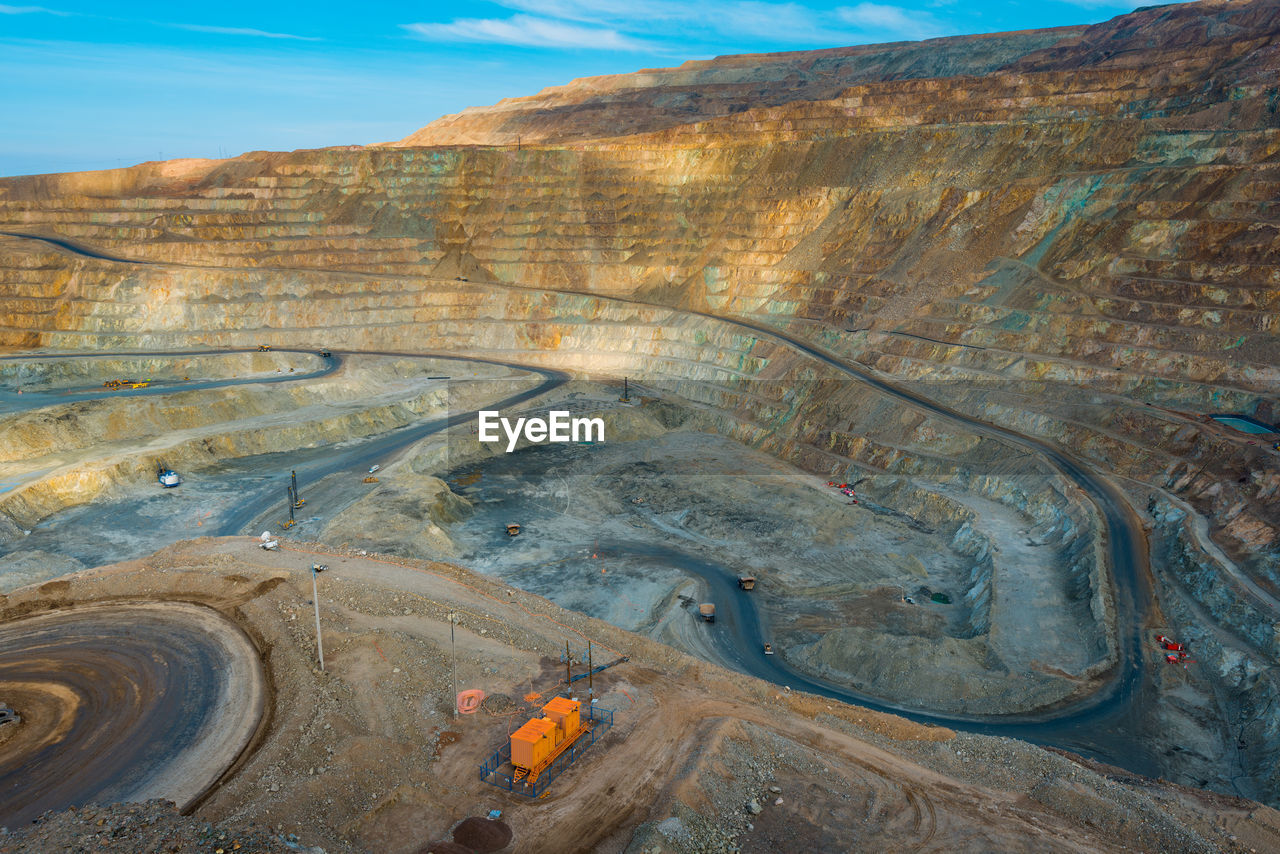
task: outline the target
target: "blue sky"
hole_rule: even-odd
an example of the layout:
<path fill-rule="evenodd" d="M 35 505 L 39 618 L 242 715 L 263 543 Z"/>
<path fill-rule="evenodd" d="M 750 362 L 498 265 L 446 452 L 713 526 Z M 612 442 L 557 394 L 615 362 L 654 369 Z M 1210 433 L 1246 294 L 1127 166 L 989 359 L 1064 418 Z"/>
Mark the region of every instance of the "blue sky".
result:
<path fill-rule="evenodd" d="M 582 76 L 625 72 L 725 54 L 819 48 L 1102 21 L 1141 4 L 1116 0 L 855 0 L 775 2 L 752 0 L 518 0 L 478 3 L 403 2 L 276 4 L 240 2 L 99 4 L 38 0 L 42 5 L 0 5 L 0 175 L 106 168 L 163 158 L 229 156 L 255 149 L 280 150 L 397 140 L 445 113 L 526 94 Z"/>

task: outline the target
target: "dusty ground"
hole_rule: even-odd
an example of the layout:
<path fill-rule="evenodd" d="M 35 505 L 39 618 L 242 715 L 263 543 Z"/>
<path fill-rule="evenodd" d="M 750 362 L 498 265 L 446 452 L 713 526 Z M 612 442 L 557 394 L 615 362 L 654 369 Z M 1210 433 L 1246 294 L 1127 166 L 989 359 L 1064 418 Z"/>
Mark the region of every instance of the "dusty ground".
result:
<path fill-rule="evenodd" d="M 257 641 L 274 687 L 271 721 L 259 745 L 197 809 L 197 820 L 258 825 L 332 851 L 414 852 L 448 836 L 458 821 L 499 807 L 514 833 L 510 852 L 787 850 L 1264 851 L 1280 845 L 1280 815 L 1267 808 L 1116 773 L 1018 742 L 962 735 L 779 690 L 457 567 L 296 545 L 280 553 L 263 552 L 250 540 L 235 538 L 186 542 L 140 561 L 79 573 L 56 598 L 29 587 L 2 601 L 5 615 L 124 595 L 205 602 L 238 620 Z M 553 694 L 564 676 L 557 650 L 589 639 L 601 657 L 618 650 L 632 657 L 594 679 L 601 706 L 615 709 L 617 725 L 585 758 L 558 779 L 547 797 L 530 803 L 478 781 L 476 767 L 526 715 L 525 693 Z M 457 684 L 499 694 L 492 713 L 453 717 L 448 610 L 461 614 L 455 637 Z M 316 668 L 308 567 L 317 560 L 330 566 L 319 578 L 327 673 Z"/>
<path fill-rule="evenodd" d="M 170 801 L 153 800 L 148 802 L 105 806 L 94 805 L 45 815 L 33 826 L 14 830 L 0 829 L 0 853 L 5 854 L 43 854 L 47 852 L 74 852 L 78 854 L 101 851 L 162 852 L 248 852 L 255 854 L 308 854 L 313 850 L 318 854 L 321 849 L 298 845 L 298 840 L 263 826 L 218 824 L 182 816 Z"/>

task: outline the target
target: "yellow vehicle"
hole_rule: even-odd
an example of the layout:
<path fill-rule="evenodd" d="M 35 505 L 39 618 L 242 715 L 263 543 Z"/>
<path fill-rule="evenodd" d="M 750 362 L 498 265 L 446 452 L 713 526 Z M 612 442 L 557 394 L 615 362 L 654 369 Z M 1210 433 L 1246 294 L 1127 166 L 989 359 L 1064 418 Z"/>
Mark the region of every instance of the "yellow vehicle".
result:
<path fill-rule="evenodd" d="M 256 349 L 260 352 L 267 352 L 272 350 L 270 345 L 263 344 L 259 344 Z"/>

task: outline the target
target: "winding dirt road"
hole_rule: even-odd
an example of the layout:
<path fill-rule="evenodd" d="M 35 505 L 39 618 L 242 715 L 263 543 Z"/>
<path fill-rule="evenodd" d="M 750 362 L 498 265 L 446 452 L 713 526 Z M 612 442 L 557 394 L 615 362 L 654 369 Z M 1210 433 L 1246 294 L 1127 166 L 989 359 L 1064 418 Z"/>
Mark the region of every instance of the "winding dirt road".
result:
<path fill-rule="evenodd" d="M 184 806 L 201 796 L 237 758 L 259 728 L 265 710 L 266 686 L 256 647 L 238 627 L 211 609 L 183 603 L 143 603 L 85 608 L 32 617 L 0 625 L 0 697 L 20 712 L 22 722 L 0 751 L 0 825 L 13 827 L 30 821 L 46 810 L 93 802 L 109 803 L 163 797 Z"/>
<path fill-rule="evenodd" d="M 135 397 L 243 385 L 287 383 L 324 377 L 337 371 L 342 365 L 341 355 L 333 355 L 319 369 L 303 373 L 265 374 L 240 378 L 234 377 L 200 381 L 150 380 L 145 388 L 124 387 L 105 392 L 102 387 L 71 388 L 52 391 L 25 391 L 21 396 L 0 390 L 0 414 L 108 397 Z M 158 355 L 168 357 L 199 356 L 219 356 L 237 353 L 254 353 L 257 348 L 231 348 L 216 350 L 193 350 L 167 351 L 163 353 L 131 351 L 107 351 L 91 354 L 78 353 L 72 354 L 49 353 L 0 356 L 0 362 L 22 362 L 149 357 Z M 315 355 L 316 349 L 280 347 L 273 348 L 273 352 Z"/>
<path fill-rule="evenodd" d="M 945 418 L 962 428 L 1020 448 L 1041 457 L 1083 493 L 1097 509 L 1104 529 L 1104 546 L 1115 589 L 1117 662 L 1093 691 L 1055 709 L 1019 716 L 959 716 L 910 710 L 791 670 L 778 660 L 763 661 L 755 654 L 762 642 L 757 616 L 751 600 L 730 589 L 721 567 L 703 566 L 693 557 L 672 555 L 673 560 L 714 587 L 719 601 L 728 604 L 726 619 L 735 625 L 732 642 L 720 644 L 722 654 L 745 671 L 777 683 L 794 685 L 815 693 L 977 732 L 1018 737 L 1077 750 L 1148 773 L 1151 760 L 1132 734 L 1124 732 L 1143 688 L 1146 664 L 1142 649 L 1142 634 L 1153 599 L 1145 534 L 1137 514 L 1119 488 L 1081 461 L 1051 443 L 973 417 L 918 394 L 814 344 L 748 320 L 658 305 L 623 297 L 590 294 L 598 299 L 705 317 L 781 343 L 913 408 Z M 192 269 L 238 269 L 117 258 L 56 237 L 0 231 L 3 236 L 36 240 L 71 253 L 112 262 Z M 470 285 L 581 296 L 580 292 L 489 282 L 474 282 Z M 542 368 L 503 362 L 509 367 L 540 371 L 548 378 L 537 390 L 545 391 L 557 384 Z M 310 272 L 339 272 L 357 278 L 371 278 L 366 274 L 318 269 Z M 381 279 L 417 279 L 422 277 L 383 275 Z M 500 409 L 514 402 L 507 400 L 493 406 Z M 406 445 L 391 440 L 396 450 Z M 456 419 L 473 417 L 471 412 Z"/>
<path fill-rule="evenodd" d="M 0 697 L 22 715 L 21 727 L 0 748 L 0 827 L 26 823 L 45 811 L 77 804 L 138 801 L 160 796 L 183 806 L 197 799 L 231 766 L 257 730 L 264 715 L 266 688 L 256 648 L 238 627 L 210 609 L 184 604 L 141 603 L 127 606 L 92 607 L 29 618 L 0 625 Z M 298 467 L 306 480 L 315 480 L 344 469 L 367 466 L 372 459 L 384 461 L 428 435 L 476 418 L 474 410 L 427 421 L 323 454 L 322 458 Z M 514 406 L 561 386 L 569 377 L 560 371 L 447 355 L 380 353 L 390 355 L 503 365 L 540 374 L 543 382 L 491 404 L 499 408 Z M 262 489 L 213 526 L 214 532 L 234 533 L 279 501 Z M 312 378 L 337 368 L 342 356 L 337 353 L 323 372 L 266 379 L 274 382 Z M 232 380 L 201 383 L 201 388 L 237 384 Z M 84 397 L 104 396 L 103 390 L 85 390 Z"/>

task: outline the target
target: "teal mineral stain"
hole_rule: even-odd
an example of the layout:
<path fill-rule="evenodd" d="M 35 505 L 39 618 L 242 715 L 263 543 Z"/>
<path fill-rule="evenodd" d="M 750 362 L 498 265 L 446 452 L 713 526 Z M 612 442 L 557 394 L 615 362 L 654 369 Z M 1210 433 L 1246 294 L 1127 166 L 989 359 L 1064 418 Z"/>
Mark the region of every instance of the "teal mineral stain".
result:
<path fill-rule="evenodd" d="M 1072 222 L 1074 218 L 1083 214 L 1095 194 L 1105 181 L 1104 176 L 1096 176 L 1087 181 L 1074 180 L 1056 185 L 1046 190 L 1042 197 L 1050 209 L 1056 209 L 1060 217 L 1059 223 L 1055 226 L 1020 259 L 1030 266 L 1038 266 L 1062 229 Z"/>
<path fill-rule="evenodd" d="M 998 324 L 1000 328 L 1010 331 L 1018 331 L 1022 330 L 1027 326 L 1031 319 L 1030 315 L 1021 311 L 1013 311 L 1005 319 Z"/>

